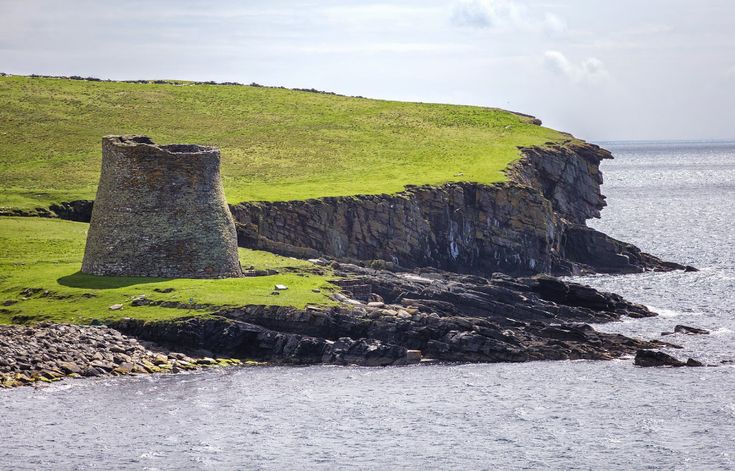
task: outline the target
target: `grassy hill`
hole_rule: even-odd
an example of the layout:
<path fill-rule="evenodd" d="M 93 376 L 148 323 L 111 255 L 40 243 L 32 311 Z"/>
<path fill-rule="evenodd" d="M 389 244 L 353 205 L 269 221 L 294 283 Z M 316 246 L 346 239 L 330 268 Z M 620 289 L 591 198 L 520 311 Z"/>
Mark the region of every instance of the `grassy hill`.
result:
<path fill-rule="evenodd" d="M 216 145 L 222 149 L 224 186 L 229 203 L 254 200 L 283 200 L 345 195 L 401 192 L 406 184 L 438 184 L 450 181 L 498 182 L 504 180 L 503 169 L 520 155 L 516 147 L 563 141 L 569 137 L 558 132 L 531 124 L 529 119 L 506 111 L 479 107 L 398 102 L 347 97 L 267 87 L 202 85 L 183 82 L 175 84 L 142 84 L 8 76 L 0 79 L 0 207 L 32 208 L 62 201 L 93 198 L 99 173 L 101 136 L 108 134 L 147 134 L 159 143 L 192 143 Z"/>

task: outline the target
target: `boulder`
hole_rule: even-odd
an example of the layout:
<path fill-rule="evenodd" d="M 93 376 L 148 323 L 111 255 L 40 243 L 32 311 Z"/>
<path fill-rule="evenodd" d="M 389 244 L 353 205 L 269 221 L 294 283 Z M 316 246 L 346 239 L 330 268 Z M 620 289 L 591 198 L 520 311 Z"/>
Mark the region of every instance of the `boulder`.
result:
<path fill-rule="evenodd" d="M 634 365 L 642 367 L 681 367 L 687 364 L 663 352 L 650 350 L 638 350 L 635 356 Z"/>

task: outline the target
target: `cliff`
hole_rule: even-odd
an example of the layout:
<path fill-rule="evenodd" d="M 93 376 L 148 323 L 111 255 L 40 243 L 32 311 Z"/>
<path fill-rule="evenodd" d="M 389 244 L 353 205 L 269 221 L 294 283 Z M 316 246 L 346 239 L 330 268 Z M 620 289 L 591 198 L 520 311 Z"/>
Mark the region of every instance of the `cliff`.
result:
<path fill-rule="evenodd" d="M 507 169 L 508 181 L 491 185 L 463 182 L 432 186 L 407 186 L 404 191 L 393 194 L 334 197 L 278 202 L 246 202 L 231 206 L 240 246 L 303 258 L 328 257 L 343 261 L 365 263 L 392 269 L 430 267 L 461 273 L 485 275 L 500 272 L 516 275 L 546 274 L 565 275 L 588 273 L 630 273 L 693 268 L 665 261 L 586 226 L 586 220 L 599 217 L 606 203 L 601 191 L 603 179 L 599 166 L 602 161 L 614 158 L 608 151 L 595 145 L 574 140 L 563 144 L 521 148 L 522 157 Z M 57 204 L 30 214 L 89 222 L 93 201 L 79 200 Z"/>
<path fill-rule="evenodd" d="M 239 245 L 299 257 L 327 256 L 346 261 L 372 261 L 373 265 L 398 268 L 433 267 L 455 272 L 487 275 L 496 271 L 516 275 L 545 273 L 569 275 L 586 272 L 629 273 L 651 270 L 684 269 L 680 265 L 668 263 L 585 226 L 586 219 L 599 216 L 606 200 L 600 191 L 602 176 L 598 166 L 602 160 L 613 158 L 609 152 L 595 145 L 571 141 L 565 144 L 521 149 L 524 156 L 507 170 L 509 181 L 501 184 L 451 183 L 436 187 L 425 186 L 409 187 L 397 194 L 312 199 L 302 201 L 242 203 L 231 208 L 237 222 Z"/>

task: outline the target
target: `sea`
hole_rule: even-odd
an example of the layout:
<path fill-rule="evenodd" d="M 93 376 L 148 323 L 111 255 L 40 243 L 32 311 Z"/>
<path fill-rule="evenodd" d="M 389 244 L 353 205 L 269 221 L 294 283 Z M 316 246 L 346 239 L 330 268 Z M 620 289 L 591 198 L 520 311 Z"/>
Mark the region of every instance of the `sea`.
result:
<path fill-rule="evenodd" d="M 592 226 L 665 259 L 698 267 L 701 271 L 573 278 L 600 289 L 612 291 L 653 308 L 660 316 L 594 326 L 599 329 L 652 340 L 682 324 L 708 329 L 710 335 L 664 337 L 683 348 L 666 350 L 679 358 L 694 358 L 712 366 L 698 368 L 635 368 L 632 357 L 606 362 L 585 361 L 535 362 L 520 364 L 426 365 L 380 368 L 319 366 L 305 367 L 243 367 L 178 375 L 92 380 L 70 380 L 39 389 L 23 388 L 0 392 L 0 469 L 151 469 L 258 469 L 491 470 L 534 469 L 597 470 L 698 470 L 735 469 L 735 142 L 603 142 L 616 158 L 602 163 L 608 206 Z"/>

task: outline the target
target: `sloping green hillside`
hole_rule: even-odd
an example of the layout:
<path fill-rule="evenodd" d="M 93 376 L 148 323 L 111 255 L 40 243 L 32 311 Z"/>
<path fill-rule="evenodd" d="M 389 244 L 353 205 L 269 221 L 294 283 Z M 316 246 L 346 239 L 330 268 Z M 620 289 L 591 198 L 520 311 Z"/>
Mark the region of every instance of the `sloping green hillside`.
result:
<path fill-rule="evenodd" d="M 9 76 L 0 78 L 0 207 L 31 208 L 68 200 L 93 198 L 99 171 L 101 136 L 108 134 L 147 134 L 159 143 L 195 143 L 215 145 L 222 149 L 224 182 L 228 201 L 304 199 L 325 196 L 400 192 L 406 184 L 437 184 L 451 181 L 502 182 L 504 168 L 520 156 L 517 147 L 565 140 L 568 136 L 530 123 L 529 119 L 504 111 L 479 107 L 393 102 L 262 87 L 179 84 L 139 84 Z"/>
<path fill-rule="evenodd" d="M 265 276 L 219 279 L 170 279 L 131 277 L 102 277 L 79 273 L 88 224 L 51 219 L 2 217 L 0 221 L 0 324 L 42 321 L 85 323 L 95 319 L 103 320 L 127 317 L 146 319 L 164 319 L 197 315 L 207 315 L 214 311 L 216 306 L 238 306 L 255 304 L 303 307 L 308 304 L 330 304 L 329 292 L 337 288 L 329 283 L 333 276 L 329 270 L 316 267 L 309 262 L 278 256 L 267 252 L 239 249 L 243 266 L 262 270 L 271 269 L 280 273 Z M 142 295 L 154 303 L 144 306 L 131 306 L 131 300 Z M 185 305 L 185 308 L 154 305 L 158 301 Z M 274 295 L 274 284 L 284 284 L 289 288 Z M 123 310 L 109 310 L 110 305 L 123 304 Z"/>

